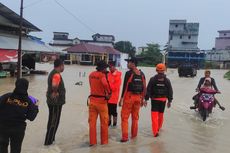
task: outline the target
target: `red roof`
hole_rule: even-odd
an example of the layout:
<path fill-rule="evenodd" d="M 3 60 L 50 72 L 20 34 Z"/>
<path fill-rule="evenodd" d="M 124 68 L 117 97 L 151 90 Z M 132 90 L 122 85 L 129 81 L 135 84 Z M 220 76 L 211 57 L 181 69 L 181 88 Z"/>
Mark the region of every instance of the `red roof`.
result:
<path fill-rule="evenodd" d="M 64 50 L 68 51 L 66 52 L 75 53 L 97 53 L 101 54 L 105 53 L 112 54 L 120 54 L 120 52 L 112 47 L 106 46 L 102 46 L 96 45 L 85 43 L 81 43 L 76 45 L 75 45 Z"/>
<path fill-rule="evenodd" d="M 18 58 L 17 54 L 17 51 L 15 50 L 10 50 L 0 49 L 0 62 L 4 63 L 5 62 L 17 62 L 17 56 Z"/>

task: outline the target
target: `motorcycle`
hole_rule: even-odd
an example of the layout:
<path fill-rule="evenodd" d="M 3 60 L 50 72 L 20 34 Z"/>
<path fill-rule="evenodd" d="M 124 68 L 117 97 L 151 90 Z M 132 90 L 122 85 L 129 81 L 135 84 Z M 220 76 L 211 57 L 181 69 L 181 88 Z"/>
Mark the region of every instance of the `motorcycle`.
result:
<path fill-rule="evenodd" d="M 199 89 L 199 94 L 195 95 L 199 98 L 197 98 L 198 102 L 196 106 L 191 106 L 190 109 L 198 109 L 198 111 L 201 116 L 203 121 L 205 121 L 209 115 L 211 112 L 212 114 L 213 107 L 217 104 L 222 111 L 223 111 L 226 109 L 222 106 L 221 106 L 219 102 L 215 99 L 214 95 L 218 93 L 220 93 L 221 92 L 208 88 L 204 88 L 200 90 Z M 195 98 L 194 99 L 195 101 Z"/>

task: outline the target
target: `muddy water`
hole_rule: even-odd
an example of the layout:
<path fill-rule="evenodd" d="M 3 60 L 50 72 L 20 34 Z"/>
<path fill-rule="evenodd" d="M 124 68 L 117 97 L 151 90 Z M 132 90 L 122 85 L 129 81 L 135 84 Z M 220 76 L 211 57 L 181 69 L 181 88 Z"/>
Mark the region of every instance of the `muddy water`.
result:
<path fill-rule="evenodd" d="M 45 94 L 47 86 L 47 75 L 36 75 L 27 77 L 30 81 L 29 93 L 40 100 L 40 111 L 37 119 L 33 122 L 28 122 L 27 130 L 23 144 L 22 153 L 75 153 L 79 152 L 84 153 L 132 153 L 221 153 L 230 153 L 230 145 L 230 124 L 229 120 L 230 114 L 230 104 L 229 99 L 230 82 L 222 78 L 226 71 L 222 70 L 213 70 L 211 75 L 215 78 L 221 93 L 215 97 L 226 107 L 226 111 L 222 111 L 217 107 L 207 121 L 203 122 L 197 113 L 188 109 L 192 102 L 191 98 L 195 93 L 195 89 L 200 77 L 203 76 L 204 70 L 198 70 L 198 76 L 194 78 L 179 78 L 176 70 L 170 69 L 167 71 L 167 75 L 171 80 L 174 91 L 174 98 L 172 108 L 166 109 L 165 116 L 165 122 L 158 138 L 153 138 L 151 130 L 150 109 L 150 105 L 146 108 L 142 108 L 140 114 L 138 138 L 122 145 L 119 141 L 121 135 L 120 126 L 120 120 L 117 128 L 110 128 L 109 133 L 109 145 L 103 146 L 99 145 L 91 148 L 88 147 L 88 124 L 87 122 L 88 112 L 86 104 L 86 98 L 88 95 L 89 88 L 87 76 L 95 67 L 89 67 L 72 65 L 66 66 L 63 74 L 63 78 L 65 82 L 67 93 L 67 102 L 63 107 L 61 122 L 57 134 L 55 144 L 49 147 L 43 147 L 48 115 L 48 110 L 45 101 Z M 15 79 L 9 78 L 4 79 L 0 79 L 0 94 L 13 90 Z M 156 73 L 153 68 L 141 68 L 146 75 L 147 80 Z M 36 68 L 50 71 L 53 65 L 45 64 L 38 64 Z M 74 84 L 79 81 L 83 81 L 83 86 L 78 86 Z M 98 142 L 100 143 L 100 137 L 98 134 Z M 120 114 L 120 107 L 118 111 Z M 99 125 L 98 130 L 99 133 Z"/>

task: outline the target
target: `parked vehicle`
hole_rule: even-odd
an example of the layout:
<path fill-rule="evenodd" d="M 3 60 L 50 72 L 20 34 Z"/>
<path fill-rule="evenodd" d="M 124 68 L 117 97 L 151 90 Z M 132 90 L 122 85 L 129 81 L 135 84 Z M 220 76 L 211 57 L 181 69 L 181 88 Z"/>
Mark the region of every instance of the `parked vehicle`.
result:
<path fill-rule="evenodd" d="M 179 77 L 184 77 L 182 76 L 187 77 L 188 76 L 193 77 L 197 75 L 197 71 L 196 67 L 192 64 L 183 64 L 178 67 L 178 71 Z"/>

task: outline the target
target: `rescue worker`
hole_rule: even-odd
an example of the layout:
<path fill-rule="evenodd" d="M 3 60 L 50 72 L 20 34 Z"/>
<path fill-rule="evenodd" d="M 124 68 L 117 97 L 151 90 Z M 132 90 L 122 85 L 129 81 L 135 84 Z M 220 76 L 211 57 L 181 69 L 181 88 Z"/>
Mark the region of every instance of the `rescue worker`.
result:
<path fill-rule="evenodd" d="M 120 141 L 122 142 L 126 142 L 129 140 L 128 137 L 128 120 L 131 113 L 132 120 L 131 131 L 131 139 L 136 138 L 138 130 L 138 126 L 139 112 L 141 106 L 143 105 L 144 97 L 146 90 L 146 83 L 145 76 L 143 72 L 137 69 L 137 66 L 138 62 L 136 58 L 132 57 L 133 58 L 125 59 L 128 63 L 127 64 L 129 71 L 127 71 L 125 75 L 122 93 L 121 98 L 119 102 L 119 106 L 122 106 L 121 115 L 121 121 L 122 137 Z"/>
<path fill-rule="evenodd" d="M 109 121 L 109 124 L 108 124 L 110 127 L 112 120 L 112 115 L 113 117 L 113 124 L 111 125 L 116 126 L 117 124 L 117 107 L 120 90 L 121 82 L 121 75 L 122 75 L 121 71 L 118 71 L 115 66 L 115 61 L 110 61 L 109 64 L 109 68 L 110 72 L 108 73 L 108 77 L 109 83 L 111 90 L 112 93 L 110 98 L 108 102 Z"/>
<path fill-rule="evenodd" d="M 0 97 L 0 153 L 8 153 L 8 146 L 10 143 L 10 152 L 13 153 L 19 153 L 21 152 L 21 148 L 25 133 L 27 123 L 26 125 L 25 119 L 32 121 L 36 118 L 38 111 L 38 106 L 37 100 L 34 104 L 32 101 L 29 97 L 27 91 L 29 86 L 29 82 L 26 79 L 22 78 L 16 81 L 15 86 L 16 86 L 13 92 L 5 94 Z"/>
<path fill-rule="evenodd" d="M 151 112 L 152 126 L 152 130 L 154 137 L 160 136 L 159 135 L 159 131 L 163 125 L 164 113 L 166 102 L 168 99 L 167 107 L 170 108 L 173 97 L 173 90 L 170 81 L 166 76 L 164 73 L 164 72 L 166 69 L 165 65 L 163 63 L 159 63 L 156 67 L 157 74 L 151 78 L 147 86 L 147 92 L 145 97 L 146 102 L 149 98 L 151 98 Z M 148 105 L 147 104 L 145 101 L 144 105 Z"/>
<path fill-rule="evenodd" d="M 107 70 L 108 64 L 104 61 L 102 60 L 97 63 L 96 71 L 94 71 L 89 75 L 90 93 L 88 105 L 89 109 L 89 120 L 88 118 L 89 126 L 89 145 L 92 146 L 97 144 L 97 136 L 96 131 L 97 133 L 96 127 L 98 114 L 100 116 L 101 132 L 101 144 L 108 144 L 108 108 L 107 104 L 111 93 L 108 81 L 106 77 Z"/>
<path fill-rule="evenodd" d="M 209 70 L 205 70 L 204 74 L 205 76 L 201 78 L 200 79 L 196 89 L 197 92 L 199 92 L 200 88 L 202 88 L 205 82 L 206 77 L 207 78 L 211 78 L 210 79 L 211 81 L 211 88 L 214 88 L 219 94 L 220 92 L 217 87 L 215 81 L 215 79 L 211 77 L 210 77 L 211 73 L 211 71 Z M 194 96 L 193 97 L 194 102 L 194 106 L 191 106 L 190 109 L 196 109 L 198 106 L 198 100 L 200 95 L 199 93 Z"/>
<path fill-rule="evenodd" d="M 55 140 L 55 136 L 58 128 L 61 115 L 62 107 L 65 103 L 65 96 L 66 92 L 64 82 L 60 73 L 62 73 L 64 70 L 64 64 L 62 60 L 60 59 L 56 59 L 54 62 L 54 68 L 50 73 L 48 77 L 48 87 L 46 96 L 47 98 L 47 103 L 49 110 L 49 114 L 47 127 L 47 131 L 44 145 L 52 145 Z"/>

